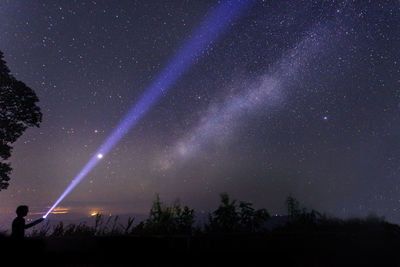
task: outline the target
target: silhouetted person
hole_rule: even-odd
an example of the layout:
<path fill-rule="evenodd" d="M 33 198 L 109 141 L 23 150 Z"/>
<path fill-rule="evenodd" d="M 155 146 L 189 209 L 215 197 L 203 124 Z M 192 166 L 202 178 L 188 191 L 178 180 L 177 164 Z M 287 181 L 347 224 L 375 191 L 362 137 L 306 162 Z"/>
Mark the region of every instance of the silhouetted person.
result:
<path fill-rule="evenodd" d="M 25 220 L 23 217 L 27 216 L 29 210 L 28 206 L 22 205 L 23 206 L 18 206 L 16 210 L 17 217 L 13 220 L 12 225 L 12 232 L 11 236 L 17 238 L 22 238 L 24 237 L 25 229 L 32 227 L 41 222 L 45 219 L 41 218 L 29 224 L 25 224 Z"/>

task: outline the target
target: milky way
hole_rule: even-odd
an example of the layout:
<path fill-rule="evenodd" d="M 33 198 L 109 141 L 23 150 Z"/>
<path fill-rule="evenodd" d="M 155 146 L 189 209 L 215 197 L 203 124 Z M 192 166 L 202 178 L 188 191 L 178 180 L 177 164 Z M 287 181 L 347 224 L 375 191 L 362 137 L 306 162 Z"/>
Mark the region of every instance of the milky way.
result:
<path fill-rule="evenodd" d="M 260 77 L 255 77 L 253 81 L 244 80 L 236 83 L 228 90 L 228 94 L 223 97 L 221 103 L 215 103 L 211 104 L 196 126 L 191 129 L 188 134 L 181 138 L 173 147 L 172 151 L 168 151 L 166 156 L 159 160 L 161 169 L 168 169 L 178 160 L 194 157 L 199 150 L 208 145 L 217 146 L 226 145 L 230 138 L 246 119 L 262 109 L 263 113 L 271 114 L 283 105 L 293 84 L 299 81 L 305 70 L 309 70 L 309 65 L 313 59 L 322 53 L 329 53 L 326 42 L 334 43 L 338 42 L 338 36 L 327 26 L 322 27 L 318 27 L 306 32 L 306 36 L 292 48 L 287 51 L 284 51 L 282 56 L 270 68 L 268 72 Z M 314 79 L 319 79 L 315 75 Z"/>
<path fill-rule="evenodd" d="M 253 202 L 256 207 L 264 207 L 272 214 L 285 214 L 284 200 L 290 193 L 308 207 L 340 217 L 365 216 L 374 212 L 394 222 L 400 222 L 399 196 L 400 192 L 400 86 L 400 21 L 398 1 L 259 1 L 236 20 L 221 37 L 206 48 L 190 69 L 181 76 L 140 121 L 101 161 L 57 209 L 52 219 L 71 220 L 86 218 L 100 211 L 107 214 L 147 214 L 156 193 L 167 203 L 178 198 L 197 211 L 207 213 L 218 205 L 219 193 L 226 192 L 237 199 Z M 33 220 L 45 212 L 112 132 L 124 116 L 139 99 L 208 13 L 219 1 L 210 0 L 166 1 L 44 1 L 0 0 L 0 48 L 12 73 L 38 93 L 44 121 L 39 129 L 29 129 L 15 144 L 10 161 L 13 168 L 9 189 L 0 192 L 0 227 L 8 230 L 18 205 L 29 204 Z"/>

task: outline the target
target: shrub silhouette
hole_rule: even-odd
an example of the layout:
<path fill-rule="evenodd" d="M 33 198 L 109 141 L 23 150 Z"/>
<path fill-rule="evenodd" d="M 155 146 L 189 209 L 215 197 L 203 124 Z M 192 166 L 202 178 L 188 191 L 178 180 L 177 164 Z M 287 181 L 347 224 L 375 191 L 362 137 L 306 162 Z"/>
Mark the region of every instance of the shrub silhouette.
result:
<path fill-rule="evenodd" d="M 105 217 L 101 214 L 97 214 L 95 218 L 94 226 L 89 226 L 85 223 L 71 224 L 65 226 L 62 221 L 55 225 L 50 229 L 48 222 L 39 229 L 34 229 L 29 236 L 39 237 L 92 236 L 121 235 L 185 235 L 202 234 L 202 230 L 198 227 L 194 227 L 195 219 L 194 210 L 186 206 L 182 207 L 178 201 L 169 206 L 161 202 L 159 195 L 157 195 L 150 210 L 148 218 L 134 226 L 134 218 L 129 217 L 126 224 L 119 223 L 119 216 L 111 216 Z M 220 194 L 221 200 L 220 206 L 209 216 L 209 222 L 205 226 L 206 232 L 219 233 L 252 233 L 259 232 L 264 230 L 263 226 L 270 217 L 268 213 L 265 209 L 254 209 L 252 203 L 240 201 L 238 205 L 236 200 L 230 201 L 228 194 Z"/>
<path fill-rule="evenodd" d="M 266 223 L 269 217 L 268 212 L 264 209 L 257 210 L 248 202 L 230 200 L 228 194 L 221 194 L 221 202 L 215 211 L 209 215 L 209 221 L 205 224 L 205 228 L 197 229 L 193 227 L 194 217 L 193 210 L 176 202 L 169 206 L 162 203 L 158 195 L 154 201 L 147 219 L 133 227 L 134 218 L 129 218 L 127 224 L 120 224 L 118 216 L 110 216 L 96 215 L 93 227 L 83 223 L 64 226 L 62 222 L 54 226 L 51 232 L 48 224 L 32 232 L 32 237 L 38 237 L 48 243 L 49 251 L 41 252 L 44 259 L 53 256 L 53 260 L 79 258 L 84 256 L 83 262 L 101 265 L 105 263 L 103 260 L 107 254 L 111 263 L 117 265 L 116 260 L 125 263 L 135 257 L 135 262 L 140 258 L 144 265 L 157 266 L 169 265 L 178 266 L 189 266 L 195 262 L 195 266 L 238 265 L 256 265 L 268 258 L 269 265 L 288 266 L 358 266 L 399 266 L 398 251 L 400 244 L 400 227 L 372 214 L 364 218 L 341 219 L 320 214 L 318 211 L 305 209 L 295 198 L 291 196 L 286 200 L 290 221 L 285 223 L 286 217 L 282 224 L 266 231 Z M 4 241 L 3 251 L 8 248 L 8 243 Z M 36 252 L 33 258 L 38 257 Z"/>
<path fill-rule="evenodd" d="M 255 232 L 260 230 L 265 223 L 270 217 L 267 211 L 264 209 L 255 210 L 252 206 L 252 203 L 246 202 L 240 202 L 238 206 L 236 200 L 230 201 L 228 194 L 222 193 L 220 196 L 221 201 L 220 205 L 209 217 L 209 224 L 205 226 L 208 232 L 222 233 L 245 232 Z"/>
<path fill-rule="evenodd" d="M 400 226 L 386 222 L 384 218 L 371 214 L 365 218 L 340 219 L 322 214 L 314 210 L 309 211 L 301 206 L 298 200 L 291 196 L 286 199 L 290 221 L 284 225 L 268 230 L 264 227 L 270 217 L 266 209 L 255 209 L 252 204 L 244 201 L 231 200 L 228 194 L 224 193 L 220 195 L 221 201 L 217 209 L 209 215 L 209 220 L 202 229 L 194 227 L 194 211 L 186 206 L 182 207 L 178 201 L 170 205 L 163 204 L 157 194 L 147 219 L 134 226 L 134 218 L 129 218 L 127 223 L 121 223 L 118 216 L 105 216 L 98 214 L 95 218 L 94 226 L 90 226 L 84 223 L 64 225 L 61 221 L 50 229 L 48 222 L 39 229 L 34 229 L 29 236 L 43 238 L 47 237 L 56 238 L 68 237 L 85 238 L 108 236 L 123 236 L 142 237 L 150 243 L 155 241 L 150 237 L 162 235 L 164 239 L 156 240 L 168 240 L 164 238 L 184 238 L 188 247 L 191 242 L 205 242 L 200 247 L 214 240 L 219 240 L 226 243 L 219 243 L 218 248 L 222 244 L 227 248 L 235 242 L 235 237 L 239 234 L 241 238 L 248 239 L 250 243 L 257 247 L 270 237 L 281 238 L 293 242 L 299 242 L 296 236 L 305 237 L 305 242 L 310 242 L 307 238 L 321 237 L 320 242 L 324 242 L 325 238 L 333 238 L 333 242 L 343 242 L 338 240 L 352 240 L 355 236 L 364 240 L 381 240 L 386 237 L 390 240 L 400 240 Z M 310 247 L 315 244 L 309 243 Z M 210 234 L 215 236 L 210 238 Z"/>
<path fill-rule="evenodd" d="M 290 218 L 292 224 L 300 224 L 305 226 L 308 225 L 312 225 L 318 222 L 326 219 L 326 215 L 324 215 L 313 209 L 310 211 L 303 207 L 301 207 L 299 201 L 290 195 L 289 195 L 286 200 L 286 204 L 289 218 Z"/>
<path fill-rule="evenodd" d="M 186 206 L 181 207 L 179 201 L 176 201 L 172 206 L 168 206 L 162 203 L 158 194 L 157 194 L 150 211 L 149 218 L 144 222 L 140 224 L 134 229 L 133 233 L 141 233 L 164 234 L 191 234 L 193 230 L 194 218 L 194 210 Z"/>
<path fill-rule="evenodd" d="M 262 228 L 265 223 L 270 217 L 270 216 L 266 209 L 260 209 L 256 210 L 252 207 L 252 203 L 246 202 L 240 202 L 239 207 L 240 211 L 239 212 L 240 227 L 242 231 L 247 232 L 256 232 L 262 230 Z"/>

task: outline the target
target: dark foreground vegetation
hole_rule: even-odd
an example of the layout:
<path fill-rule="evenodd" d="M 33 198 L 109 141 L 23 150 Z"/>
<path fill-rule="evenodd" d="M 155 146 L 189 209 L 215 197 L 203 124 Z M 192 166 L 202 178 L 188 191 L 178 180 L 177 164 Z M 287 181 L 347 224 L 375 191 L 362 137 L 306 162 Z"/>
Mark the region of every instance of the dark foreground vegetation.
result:
<path fill-rule="evenodd" d="M 221 205 L 209 215 L 208 222 L 203 225 L 196 225 L 194 211 L 187 207 L 181 207 L 178 202 L 170 206 L 162 204 L 157 196 L 147 220 L 136 224 L 131 217 L 126 223 L 120 223 L 118 217 L 104 217 L 98 214 L 94 227 L 83 224 L 63 226 L 63 222 L 50 228 L 48 224 L 32 232 L 30 236 L 23 240 L 14 240 L 4 235 L 0 241 L 0 250 L 2 255 L 17 263 L 39 264 L 49 266 L 96 266 L 103 265 L 116 266 L 120 265 L 135 266 L 229 266 L 233 265 L 250 266 L 400 266 L 400 226 L 386 222 L 383 218 L 372 216 L 362 219 L 351 219 L 345 220 L 329 217 L 316 211 L 301 208 L 297 200 L 291 197 L 287 198 L 288 216 L 282 217 L 271 217 L 265 209 L 254 209 L 251 203 L 231 201 L 227 194 L 221 194 Z M 272 221 L 279 221 L 273 227 Z"/>

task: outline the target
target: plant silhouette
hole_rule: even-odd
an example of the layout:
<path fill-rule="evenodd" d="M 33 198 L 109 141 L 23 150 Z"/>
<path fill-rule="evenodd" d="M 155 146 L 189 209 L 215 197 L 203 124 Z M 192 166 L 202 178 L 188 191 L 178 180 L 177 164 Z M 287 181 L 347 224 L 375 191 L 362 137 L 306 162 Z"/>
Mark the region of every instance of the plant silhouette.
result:
<path fill-rule="evenodd" d="M 266 209 L 260 209 L 256 210 L 252 207 L 252 203 L 242 201 L 237 205 L 236 200 L 230 201 L 229 195 L 223 192 L 220 196 L 221 201 L 220 205 L 209 217 L 209 224 L 205 226 L 209 232 L 222 233 L 245 232 L 255 232 L 260 230 L 265 223 L 270 217 Z"/>
<path fill-rule="evenodd" d="M 182 208 L 178 200 L 171 206 L 166 205 L 160 201 L 159 195 L 156 195 L 156 198 L 153 203 L 152 207 L 150 211 L 149 218 L 145 221 L 141 223 L 136 227 L 135 232 L 140 233 L 167 234 L 189 234 L 193 231 L 194 217 L 194 210 L 186 206 L 183 207 Z"/>

